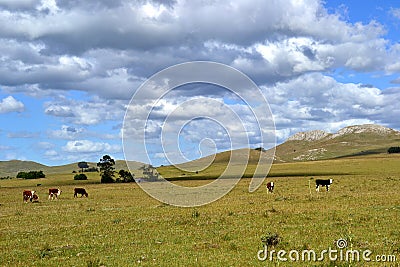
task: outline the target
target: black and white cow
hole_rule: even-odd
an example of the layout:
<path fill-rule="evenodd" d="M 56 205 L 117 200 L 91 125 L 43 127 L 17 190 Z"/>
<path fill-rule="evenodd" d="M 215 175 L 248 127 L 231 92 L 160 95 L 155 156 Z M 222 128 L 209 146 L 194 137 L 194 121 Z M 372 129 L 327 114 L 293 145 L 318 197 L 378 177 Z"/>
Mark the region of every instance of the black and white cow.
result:
<path fill-rule="evenodd" d="M 332 183 L 333 183 L 333 179 L 316 179 L 316 191 L 319 192 L 319 190 L 320 186 L 324 186 L 326 187 L 326 191 L 329 191 L 329 188 Z"/>
<path fill-rule="evenodd" d="M 267 189 L 267 191 L 268 189 L 267 194 L 268 192 L 273 193 L 274 187 L 274 182 L 268 182 L 266 186 Z"/>

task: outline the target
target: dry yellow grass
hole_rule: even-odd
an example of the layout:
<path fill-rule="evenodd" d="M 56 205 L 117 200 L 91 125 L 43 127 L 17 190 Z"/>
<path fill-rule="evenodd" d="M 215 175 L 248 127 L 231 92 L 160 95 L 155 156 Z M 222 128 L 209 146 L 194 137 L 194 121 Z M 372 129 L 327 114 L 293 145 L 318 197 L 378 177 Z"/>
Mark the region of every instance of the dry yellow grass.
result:
<path fill-rule="evenodd" d="M 353 248 L 361 250 L 370 249 L 374 254 L 398 255 L 400 248 L 398 221 L 400 210 L 400 165 L 397 157 L 370 158 L 273 165 L 271 174 L 280 177 L 271 177 L 276 186 L 274 194 L 269 194 L 262 188 L 253 193 L 248 193 L 249 179 L 242 179 L 232 191 L 220 200 L 205 206 L 194 208 L 179 208 L 163 204 L 146 195 L 136 184 L 98 184 L 99 178 L 94 176 L 86 182 L 72 180 L 72 175 L 54 175 L 41 181 L 42 186 L 36 188 L 36 181 L 10 180 L 0 180 L 0 234 L 0 266 L 167 266 L 349 266 L 350 262 L 299 262 L 259 261 L 256 254 L 262 247 L 261 238 L 271 233 L 278 233 L 281 239 L 275 250 L 312 249 L 316 251 L 335 247 L 334 241 L 344 237 Z M 306 173 L 319 174 L 318 178 L 334 178 L 330 192 L 315 193 L 313 181 L 310 196 L 309 183 L 311 176 Z M 23 204 L 22 199 L 22 189 L 37 189 L 41 198 L 39 203 Z M 58 185 L 63 191 L 58 201 L 47 201 L 46 196 L 48 186 Z M 73 199 L 73 189 L 78 183 L 89 191 L 89 198 Z M 185 186 L 195 186 L 203 184 L 208 180 L 174 181 Z M 384 265 L 373 262 L 353 262 L 350 266 L 390 266 L 391 262 Z"/>

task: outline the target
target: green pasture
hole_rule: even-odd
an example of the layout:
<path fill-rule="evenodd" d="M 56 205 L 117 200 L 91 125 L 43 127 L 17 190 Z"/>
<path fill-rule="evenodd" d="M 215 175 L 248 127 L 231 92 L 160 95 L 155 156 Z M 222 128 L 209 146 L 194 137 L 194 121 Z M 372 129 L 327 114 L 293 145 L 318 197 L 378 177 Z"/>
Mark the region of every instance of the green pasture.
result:
<path fill-rule="evenodd" d="M 100 178 L 97 173 L 89 173 L 87 181 L 74 181 L 72 174 L 50 174 L 45 179 L 31 180 L 0 180 L 0 266 L 398 266 L 400 259 L 400 157 L 391 155 L 383 155 L 312 162 L 274 164 L 267 180 L 275 182 L 275 193 L 268 194 L 264 186 L 253 193 L 248 192 L 249 178 L 243 178 L 231 192 L 219 200 L 208 205 L 194 208 L 182 208 L 166 205 L 150 197 L 136 184 L 99 184 Z M 264 248 L 261 239 L 277 233 L 281 240 L 271 249 L 291 251 L 336 249 L 335 241 L 341 238 L 346 239 L 349 249 L 372 250 L 371 258 L 375 259 L 375 255 L 397 256 L 397 262 L 364 262 L 329 261 L 326 256 L 325 261 L 283 262 L 276 259 L 261 261 L 257 259 L 257 252 Z M 159 168 L 160 173 L 171 178 L 184 176 L 184 180 L 175 179 L 174 183 L 187 186 L 198 186 L 209 182 L 209 178 L 221 171 L 222 165 L 216 165 L 196 174 L 178 172 L 169 167 Z M 334 182 L 329 192 L 315 192 L 314 183 L 315 178 L 333 178 Z M 40 198 L 38 203 L 22 203 L 22 193 L 24 189 L 37 190 Z M 57 187 L 63 190 L 59 200 L 47 200 L 48 187 Z M 73 199 L 73 187 L 86 187 L 90 197 Z M 248 166 L 249 175 L 254 166 Z"/>

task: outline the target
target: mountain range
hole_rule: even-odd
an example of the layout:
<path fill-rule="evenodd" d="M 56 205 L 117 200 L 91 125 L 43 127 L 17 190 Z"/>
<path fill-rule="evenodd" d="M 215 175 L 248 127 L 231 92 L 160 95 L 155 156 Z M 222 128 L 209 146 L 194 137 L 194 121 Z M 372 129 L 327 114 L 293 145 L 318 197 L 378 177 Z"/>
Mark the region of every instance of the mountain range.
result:
<path fill-rule="evenodd" d="M 330 133 L 320 130 L 316 130 L 297 133 L 287 139 L 284 143 L 277 145 L 274 158 L 275 163 L 321 160 L 347 157 L 364 156 L 387 153 L 387 150 L 391 147 L 396 147 L 400 146 L 400 131 L 374 124 L 348 126 L 334 133 Z M 12 161 L 0 161 L 0 177 L 9 176 L 15 176 L 19 171 L 42 170 L 47 174 L 58 173 L 70 173 L 74 170 L 78 170 L 77 162 L 60 166 L 48 166 L 31 161 L 10 160 Z M 230 160 L 231 150 L 207 156 L 207 157 L 183 164 L 187 167 L 191 166 L 201 165 L 205 162 L 223 163 Z M 259 150 L 250 149 L 250 162 L 257 162 L 260 155 L 264 153 L 268 156 L 273 153 L 263 152 Z M 116 170 L 123 169 L 127 169 L 125 161 L 121 160 L 116 160 Z M 89 163 L 89 167 L 95 167 L 97 163 Z M 137 163 L 138 168 L 144 164 Z M 244 151 L 249 149 L 241 149 Z"/>

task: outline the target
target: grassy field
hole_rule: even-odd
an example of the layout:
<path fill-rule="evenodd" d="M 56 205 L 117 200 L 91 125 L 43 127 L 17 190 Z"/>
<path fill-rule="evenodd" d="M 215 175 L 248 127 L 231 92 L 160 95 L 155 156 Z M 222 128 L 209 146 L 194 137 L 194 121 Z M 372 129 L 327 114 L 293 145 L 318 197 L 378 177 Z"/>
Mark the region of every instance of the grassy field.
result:
<path fill-rule="evenodd" d="M 264 187 L 253 193 L 248 193 L 249 179 L 244 179 L 226 196 L 211 204 L 195 208 L 179 208 L 163 204 L 146 195 L 136 184 L 100 184 L 98 174 L 89 174 L 89 181 L 73 181 L 72 174 L 53 174 L 44 179 L 36 180 L 0 180 L 0 266 L 221 266 L 398 266 L 400 259 L 400 191 L 400 157 L 384 155 L 314 162 L 274 164 L 268 180 L 273 180 L 276 186 L 274 194 L 267 194 Z M 280 239 L 274 250 L 314 250 L 318 253 L 325 249 L 336 249 L 335 240 L 342 238 L 346 239 L 350 248 L 362 251 L 368 249 L 372 251 L 371 259 L 378 255 L 397 255 L 397 263 L 329 261 L 327 256 L 323 262 L 281 262 L 276 259 L 263 261 L 257 260 L 257 252 L 263 248 L 262 238 L 278 234 Z M 329 192 L 316 193 L 313 184 L 314 178 L 333 178 L 334 182 Z M 25 189 L 38 190 L 41 202 L 23 204 L 21 192 Z M 57 186 L 63 191 L 59 200 L 53 201 L 46 200 L 47 188 Z M 79 185 L 86 188 L 90 197 L 73 199 L 73 188 Z M 208 180 L 173 181 L 185 186 L 197 186 L 209 182 Z M 170 177 L 174 176 L 170 169 Z M 222 166 L 215 166 L 216 170 Z"/>

